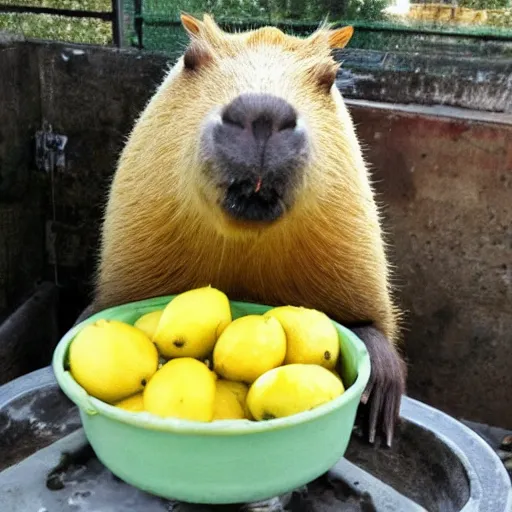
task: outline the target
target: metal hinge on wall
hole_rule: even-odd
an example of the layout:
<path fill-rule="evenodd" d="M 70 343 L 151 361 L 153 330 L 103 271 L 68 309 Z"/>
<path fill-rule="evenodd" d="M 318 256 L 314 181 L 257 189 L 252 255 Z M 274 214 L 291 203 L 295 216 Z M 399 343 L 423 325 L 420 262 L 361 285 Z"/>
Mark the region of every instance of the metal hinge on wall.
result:
<path fill-rule="evenodd" d="M 54 133 L 51 124 L 44 122 L 42 130 L 36 131 L 36 165 L 39 170 L 48 173 L 59 171 L 63 171 L 65 167 L 65 149 L 68 139 L 65 135 Z"/>
<path fill-rule="evenodd" d="M 41 129 L 35 133 L 36 145 L 36 152 L 35 157 L 37 170 L 48 174 L 51 191 L 51 218 L 46 219 L 46 236 L 45 241 L 47 261 L 54 269 L 54 283 L 60 286 L 59 275 L 59 266 L 66 265 L 75 263 L 72 256 L 77 252 L 74 247 L 77 243 L 74 236 L 67 233 L 68 226 L 58 221 L 57 216 L 56 183 L 58 179 L 57 175 L 64 171 L 66 166 L 65 149 L 69 138 L 65 135 L 54 133 L 52 125 L 45 120 Z M 65 250 L 71 244 L 71 249 Z M 71 253 L 71 259 L 68 254 Z"/>

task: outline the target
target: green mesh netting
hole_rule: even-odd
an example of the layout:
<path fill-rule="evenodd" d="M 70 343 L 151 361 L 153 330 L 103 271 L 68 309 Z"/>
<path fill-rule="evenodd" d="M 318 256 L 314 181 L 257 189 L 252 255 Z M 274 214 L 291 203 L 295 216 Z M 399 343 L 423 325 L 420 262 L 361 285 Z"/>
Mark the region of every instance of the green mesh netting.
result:
<path fill-rule="evenodd" d="M 172 55 L 180 53 L 187 41 L 179 22 L 179 15 L 182 10 L 198 16 L 209 11 L 226 30 L 250 28 L 267 24 L 278 25 L 288 33 L 302 35 L 311 33 L 326 16 L 333 22 L 354 24 L 357 29 L 349 47 L 382 50 L 421 50 L 440 43 L 450 46 L 466 46 L 469 52 L 479 49 L 481 41 L 471 36 L 512 41 L 512 0 L 458 0 L 458 11 L 453 3 L 442 0 L 436 4 L 413 5 L 415 16 L 400 11 L 406 4 L 406 0 L 121 0 L 123 39 L 124 46 L 142 47 L 147 50 L 162 51 Z M 3 31 L 31 38 L 98 44 L 113 44 L 112 27 L 109 22 L 96 19 L 24 13 L 0 13 L 0 38 Z M 0 5 L 35 6 L 107 12 L 112 10 L 112 0 L 0 0 Z"/>
<path fill-rule="evenodd" d="M 277 25 L 289 34 L 303 35 L 311 33 L 328 14 L 329 21 L 341 24 L 352 24 L 357 28 L 350 44 L 351 48 L 400 51 L 430 51 L 434 49 L 444 52 L 463 47 L 467 54 L 478 55 L 494 54 L 492 45 L 483 46 L 482 41 L 490 37 L 499 41 L 511 41 L 509 51 L 512 51 L 512 9 L 500 9 L 501 17 L 487 13 L 484 19 L 475 11 L 457 11 L 454 15 L 462 19 L 457 22 L 446 20 L 446 10 L 452 6 L 438 4 L 436 13 L 429 12 L 430 7 L 425 4 L 426 19 L 413 19 L 393 13 L 403 0 L 177 0 L 145 0 L 138 2 L 124 0 L 125 23 L 125 39 L 129 44 L 149 50 L 165 52 L 174 57 L 181 53 L 188 41 L 179 21 L 179 13 L 184 11 L 199 17 L 205 12 L 210 12 L 225 30 L 254 28 L 266 24 Z M 510 0 L 478 0 L 482 2 L 488 1 L 494 8 L 496 2 L 510 2 Z M 470 3 L 477 0 L 462 0 Z"/>

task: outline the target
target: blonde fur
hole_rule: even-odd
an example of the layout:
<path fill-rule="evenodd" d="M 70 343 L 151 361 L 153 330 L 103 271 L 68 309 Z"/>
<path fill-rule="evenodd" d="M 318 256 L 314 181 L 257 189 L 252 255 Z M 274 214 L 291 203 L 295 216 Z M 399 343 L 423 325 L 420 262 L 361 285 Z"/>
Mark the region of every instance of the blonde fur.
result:
<path fill-rule="evenodd" d="M 330 55 L 331 46 L 346 44 L 350 29 L 332 30 L 325 25 L 307 39 L 291 37 L 271 27 L 235 34 L 224 33 L 209 16 L 202 21 L 182 19 L 193 44 L 199 45 L 212 58 L 191 76 L 184 73 L 182 57 L 170 71 L 138 120 L 124 149 L 111 188 L 105 216 L 95 302 L 96 309 L 155 296 L 177 293 L 196 287 L 210 284 L 226 292 L 230 298 L 273 304 L 291 304 L 317 308 L 341 322 L 373 321 L 392 343 L 398 339 L 399 310 L 392 302 L 388 267 L 377 204 L 351 118 L 336 87 L 332 87 L 329 94 L 319 89 L 316 79 L 328 67 L 336 69 L 337 65 Z M 205 120 L 242 92 L 264 92 L 283 97 L 296 108 L 309 136 L 311 157 L 295 204 L 279 222 L 263 229 L 243 229 L 228 222 L 217 205 L 218 192 L 201 171 L 199 134 Z"/>

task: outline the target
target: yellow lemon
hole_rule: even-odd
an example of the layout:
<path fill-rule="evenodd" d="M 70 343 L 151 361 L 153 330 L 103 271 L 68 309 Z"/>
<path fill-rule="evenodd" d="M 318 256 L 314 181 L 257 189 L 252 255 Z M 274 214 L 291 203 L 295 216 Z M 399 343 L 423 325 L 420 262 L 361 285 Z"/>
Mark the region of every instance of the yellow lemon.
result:
<path fill-rule="evenodd" d="M 286 334 L 287 344 L 287 350 L 284 364 L 300 363 L 307 364 L 317 364 L 329 369 L 335 368 L 340 352 L 340 343 L 337 329 L 327 315 L 314 309 L 292 306 L 281 306 L 270 310 L 263 315 L 276 318 L 281 324 Z"/>
<path fill-rule="evenodd" d="M 148 382 L 143 393 L 144 409 L 151 413 L 163 417 L 171 417 L 204 422 L 210 422 L 213 418 L 216 389 L 214 373 L 203 363 L 193 358 L 184 357 L 171 360 L 161 367 Z"/>
<path fill-rule="evenodd" d="M 332 374 L 336 376 L 336 378 L 338 378 L 342 384 L 343 386 L 343 391 L 345 390 L 344 388 L 343 381 L 339 373 L 334 369 L 335 370 L 330 370 Z"/>
<path fill-rule="evenodd" d="M 79 332 L 70 344 L 69 353 L 69 362 L 71 375 L 89 394 L 105 402 L 114 403 L 141 391 L 146 383 L 157 370 L 158 362 L 158 353 L 155 346 L 143 332 L 131 325 L 119 321 L 102 319 L 86 326 Z"/>
<path fill-rule="evenodd" d="M 245 418 L 249 420 L 254 421 L 255 419 L 252 414 L 248 406 L 247 402 L 245 402 L 244 407 L 244 414 Z"/>
<path fill-rule="evenodd" d="M 191 290 L 177 295 L 164 309 L 153 339 L 161 354 L 167 358 L 184 357 L 191 357 L 199 359 L 205 358 L 211 353 L 218 337 L 232 320 L 230 304 L 226 294 L 209 286 Z"/>
<path fill-rule="evenodd" d="M 264 420 L 288 416 L 312 409 L 335 398 L 344 392 L 342 383 L 332 372 L 318 365 L 306 364 L 290 364 L 273 369 L 260 376 L 252 385 L 247 396 L 247 405 L 253 417 L 257 420 Z"/>
<path fill-rule="evenodd" d="M 245 407 L 246 398 L 248 391 L 248 387 L 245 383 L 241 382 L 231 381 L 223 379 L 219 379 L 217 383 L 217 388 L 221 387 L 226 389 L 234 395 L 242 407 Z"/>
<path fill-rule="evenodd" d="M 157 328 L 158 324 L 164 310 L 157 310 L 143 315 L 134 323 L 135 327 L 141 330 L 151 339 L 152 339 Z"/>
<path fill-rule="evenodd" d="M 243 419 L 245 418 L 243 407 L 236 394 L 232 391 L 230 387 L 224 385 L 225 381 L 219 379 L 216 383 L 216 390 L 214 408 L 213 420 L 232 419 Z"/>
<path fill-rule="evenodd" d="M 265 372 L 282 364 L 286 351 L 286 339 L 284 331 L 279 322 L 273 318 L 266 318 L 260 315 L 248 315 L 235 320 L 225 328 L 215 345 L 213 356 L 214 371 L 220 376 L 228 380 L 251 383 Z"/>
<path fill-rule="evenodd" d="M 140 412 L 144 411 L 143 398 L 142 391 L 121 401 L 116 403 L 115 406 L 131 412 Z"/>

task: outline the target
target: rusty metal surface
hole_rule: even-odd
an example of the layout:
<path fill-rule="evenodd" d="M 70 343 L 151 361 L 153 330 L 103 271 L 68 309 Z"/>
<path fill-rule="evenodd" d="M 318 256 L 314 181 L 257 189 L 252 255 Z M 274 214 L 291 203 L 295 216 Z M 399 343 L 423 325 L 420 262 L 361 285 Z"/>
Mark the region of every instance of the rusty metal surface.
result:
<path fill-rule="evenodd" d="M 397 282 L 402 303 L 408 311 L 405 340 L 410 369 L 409 394 L 456 416 L 512 428 L 512 412 L 509 401 L 512 379 L 512 126 L 401 113 L 392 109 L 374 109 L 353 104 L 351 109 L 360 134 L 367 148 L 367 159 L 371 162 L 382 201 L 387 204 L 386 215 L 397 271 Z"/>

